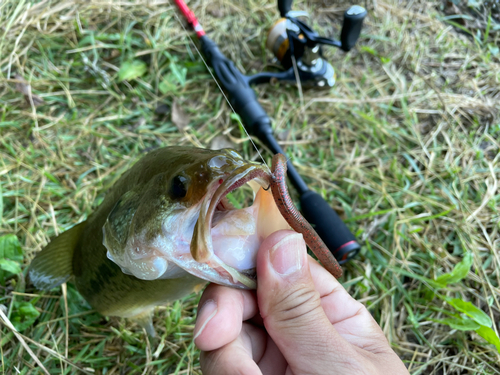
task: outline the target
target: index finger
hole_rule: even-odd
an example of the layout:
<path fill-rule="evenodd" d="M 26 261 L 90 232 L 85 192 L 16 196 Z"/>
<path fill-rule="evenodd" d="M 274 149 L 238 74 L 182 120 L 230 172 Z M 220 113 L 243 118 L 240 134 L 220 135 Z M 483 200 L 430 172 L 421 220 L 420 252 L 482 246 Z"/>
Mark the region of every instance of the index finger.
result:
<path fill-rule="evenodd" d="M 194 340 L 196 345 L 200 350 L 209 351 L 217 349 L 235 340 L 238 336 L 242 328 L 242 322 L 254 316 L 258 312 L 255 291 L 236 289 L 214 284 L 210 284 L 204 291 L 199 303 L 199 310 L 194 332 Z"/>

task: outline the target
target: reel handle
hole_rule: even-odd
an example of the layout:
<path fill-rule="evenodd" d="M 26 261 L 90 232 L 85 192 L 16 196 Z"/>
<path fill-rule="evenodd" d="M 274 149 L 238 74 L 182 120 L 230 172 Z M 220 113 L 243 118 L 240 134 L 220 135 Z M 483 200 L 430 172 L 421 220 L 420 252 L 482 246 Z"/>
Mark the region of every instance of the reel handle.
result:
<path fill-rule="evenodd" d="M 285 18 L 287 13 L 291 10 L 291 8 L 293 0 L 278 0 L 278 8 L 280 12 L 281 17 Z"/>
<path fill-rule="evenodd" d="M 353 48 L 359 38 L 363 23 L 364 18 L 368 15 L 366 9 L 358 5 L 354 5 L 347 10 L 344 14 L 344 18 L 343 25 L 341 33 L 341 49 L 347 52 Z"/>

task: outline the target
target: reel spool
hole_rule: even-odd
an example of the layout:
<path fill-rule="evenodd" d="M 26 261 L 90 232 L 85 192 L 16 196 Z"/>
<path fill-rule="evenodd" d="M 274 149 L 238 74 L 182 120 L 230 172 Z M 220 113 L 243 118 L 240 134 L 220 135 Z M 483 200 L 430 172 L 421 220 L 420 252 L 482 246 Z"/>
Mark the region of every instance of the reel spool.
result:
<path fill-rule="evenodd" d="M 287 19 L 285 18 L 280 18 L 271 28 L 268 33 L 266 44 L 267 49 L 272 52 L 275 57 L 279 60 L 285 69 L 291 68 L 291 54 L 289 49 L 290 45 L 287 33 L 287 29 L 286 25 Z"/>
<path fill-rule="evenodd" d="M 278 20 L 269 30 L 266 42 L 266 46 L 280 62 L 285 70 L 292 67 L 292 61 L 291 57 L 292 53 L 290 47 L 290 40 L 288 34 L 288 30 L 292 31 L 297 34 L 299 40 L 304 41 L 305 37 L 301 32 L 300 28 L 288 19 L 283 17 Z M 303 17 L 309 19 L 309 13 L 302 11 L 291 11 L 287 13 L 287 17 L 292 17 L 295 19 L 299 17 Z M 302 45 L 300 44 L 294 47 L 294 55 L 296 59 L 302 57 L 304 53 Z"/>

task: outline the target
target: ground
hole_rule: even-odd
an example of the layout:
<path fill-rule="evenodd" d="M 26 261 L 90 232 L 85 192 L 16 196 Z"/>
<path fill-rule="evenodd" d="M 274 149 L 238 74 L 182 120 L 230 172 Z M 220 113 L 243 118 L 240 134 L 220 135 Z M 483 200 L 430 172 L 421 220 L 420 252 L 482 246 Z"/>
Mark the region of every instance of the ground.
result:
<path fill-rule="evenodd" d="M 499 237 L 500 39 L 497 2 L 367 0 L 364 5 L 370 11 L 357 47 L 348 53 L 326 48 L 325 55 L 337 71 L 337 84 L 331 90 L 299 90 L 294 86 L 271 84 L 256 87 L 260 102 L 272 118 L 275 134 L 311 188 L 321 193 L 333 206 L 364 245 L 361 254 L 346 266 L 342 282 L 351 294 L 365 304 L 381 326 L 392 346 L 413 374 L 500 374 L 500 242 Z M 124 320 L 103 317 L 91 310 L 71 285 L 45 293 L 34 290 L 25 272 L 32 258 L 54 235 L 87 218 L 114 180 L 146 151 L 162 146 L 179 144 L 203 147 L 233 146 L 249 159 L 261 160 L 208 73 L 173 4 L 166 0 L 57 0 L 27 1 L 7 0 L 0 3 L 0 306 L 0 353 L 2 373 L 75 373 L 200 374 L 198 351 L 191 341 L 198 294 L 157 309 L 153 320 L 159 336 L 150 340 L 138 326 Z M 278 69 L 264 45 L 268 29 L 278 18 L 275 2 L 260 0 L 241 2 L 198 0 L 189 3 L 212 38 L 244 73 Z M 339 36 L 342 13 L 348 2 L 294 1 L 294 8 L 311 12 L 311 24 L 324 35 Z M 262 144 L 254 141 L 268 163 L 271 155 Z M 16 336 L 9 321 L 22 332 Z"/>

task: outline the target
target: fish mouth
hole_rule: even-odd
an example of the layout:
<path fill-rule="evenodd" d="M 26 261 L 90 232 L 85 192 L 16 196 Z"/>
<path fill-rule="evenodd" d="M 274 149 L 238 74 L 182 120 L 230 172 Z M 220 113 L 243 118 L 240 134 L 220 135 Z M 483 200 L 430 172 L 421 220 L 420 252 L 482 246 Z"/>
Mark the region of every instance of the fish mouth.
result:
<path fill-rule="evenodd" d="M 255 163 L 247 162 L 228 173 L 217 176 L 208 186 L 204 197 L 190 208 L 177 206 L 172 213 L 164 218 L 161 223 L 161 233 L 152 238 L 148 237 L 147 232 L 136 233 L 128 238 L 126 244 L 122 246 L 114 240 L 113 234 L 107 222 L 103 228 L 103 243 L 107 250 L 107 257 L 119 266 L 123 272 L 144 280 L 169 279 L 178 278 L 187 272 L 199 278 L 222 285 L 245 289 L 256 289 L 256 256 L 261 243 L 274 231 L 291 228 L 281 214 L 270 191 L 271 174 L 265 166 Z M 246 184 L 250 185 L 254 192 L 254 200 L 250 206 L 237 209 L 229 202 L 227 195 Z"/>
<path fill-rule="evenodd" d="M 256 289 L 255 260 L 252 268 L 244 269 L 239 269 L 227 263 L 221 253 L 225 253 L 227 259 L 227 249 L 216 249 L 227 245 L 228 237 L 234 237 L 240 243 L 253 242 L 253 249 L 239 249 L 243 256 L 255 258 L 256 253 L 255 244 L 262 242 L 263 238 L 254 238 L 264 236 L 254 232 L 258 219 L 249 212 L 255 210 L 254 205 L 256 203 L 258 194 L 268 194 L 271 179 L 271 175 L 262 165 L 243 165 L 236 169 L 214 190 L 212 194 L 207 194 L 201 202 L 200 212 L 194 230 L 190 246 L 191 255 L 195 261 L 208 265 L 219 276 L 204 275 L 203 278 L 216 283 L 248 289 Z M 229 193 L 248 183 L 256 193 L 252 206 L 236 210 L 226 197 Z M 216 229 L 224 225 L 233 227 L 229 231 L 222 229 L 222 233 L 216 234 Z M 255 254 L 247 254 L 254 251 Z M 229 255 L 235 258 L 234 254 Z"/>

